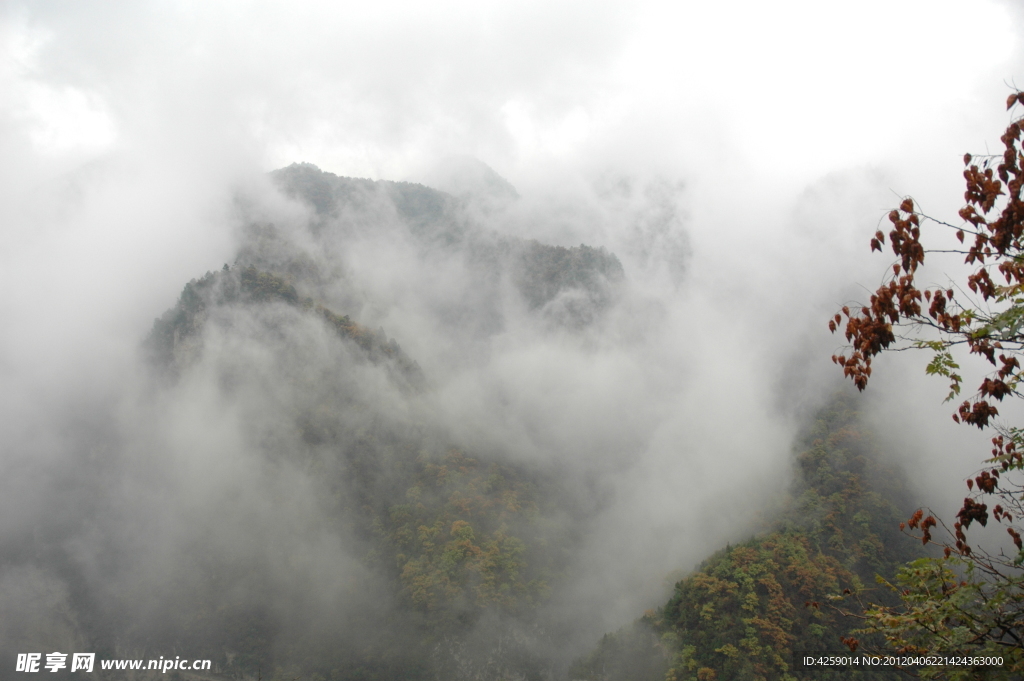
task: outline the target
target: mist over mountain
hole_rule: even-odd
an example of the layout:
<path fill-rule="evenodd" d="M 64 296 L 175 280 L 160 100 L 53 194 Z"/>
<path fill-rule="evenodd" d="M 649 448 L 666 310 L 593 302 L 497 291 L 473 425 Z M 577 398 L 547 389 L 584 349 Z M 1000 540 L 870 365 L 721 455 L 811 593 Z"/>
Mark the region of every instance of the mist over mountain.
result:
<path fill-rule="evenodd" d="M 468 155 L 449 155 L 441 158 L 435 163 L 418 173 L 424 185 L 433 187 L 459 198 L 487 213 L 500 209 L 521 198 L 514 186 L 483 161 Z"/>
<path fill-rule="evenodd" d="M 869 394 L 850 398 L 828 357 L 838 349 L 825 324 L 840 306 L 864 298 L 886 266 L 866 245 L 898 198 L 909 194 L 932 216 L 957 215 L 962 153 L 985 150 L 1005 123 L 1000 105 L 1020 60 L 1021 10 L 1005 0 L 927 3 L 868 0 L 853 9 L 810 2 L 414 3 L 37 3 L 15 0 L 0 5 L 0 463 L 0 678 L 13 678 L 18 654 L 93 651 L 99 659 L 211 659 L 210 671 L 160 674 L 161 679 L 455 680 L 785 679 L 793 649 L 831 650 L 846 621 L 804 604 L 886 572 L 908 555 L 892 524 L 922 499 L 950 519 L 988 437 L 957 427 L 911 353 L 879 357 Z M 959 47 L 965 34 L 989 37 L 967 60 Z M 98 669 L 96 679 L 146 679 L 146 673 Z M 939 284 L 955 273 L 927 272 Z"/>
<path fill-rule="evenodd" d="M 4 656 L 39 646 L 95 649 L 103 657 L 148 658 L 178 651 L 211 660 L 220 677 L 378 679 L 605 679 L 594 661 L 580 668 L 598 638 L 664 597 L 668 573 L 705 557 L 699 544 L 677 542 L 678 530 L 640 535 L 628 527 L 652 512 L 673 523 L 672 510 L 691 503 L 677 491 L 660 500 L 635 498 L 627 483 L 645 460 L 657 462 L 658 373 L 672 363 L 640 370 L 643 355 L 659 350 L 667 312 L 628 276 L 618 258 L 599 245 L 557 246 L 497 232 L 468 200 L 417 184 L 340 177 L 304 163 L 271 172 L 269 185 L 237 194 L 237 251 L 233 261 L 186 282 L 177 303 L 156 319 L 121 384 L 107 399 L 72 407 L 51 417 L 66 437 L 56 448 L 60 470 L 42 460 L 25 463 L 32 496 L 53 506 L 10 517 L 0 543 L 6 553 L 0 600 L 19 626 L 6 632 Z M 770 486 L 757 495 L 725 493 L 733 508 L 718 504 L 676 518 L 692 528 L 731 526 L 731 537 L 764 530 L 781 498 Z M 671 446 L 672 456 L 695 464 L 704 446 L 692 436 Z M 819 530 L 810 541 L 829 546 Z"/>
<path fill-rule="evenodd" d="M 578 347 L 609 322 L 628 285 L 617 257 L 587 244 L 566 248 L 498 234 L 475 221 L 463 200 L 420 185 L 342 178 L 301 163 L 270 174 L 280 198 L 239 196 L 242 219 L 236 261 L 187 282 L 176 305 L 158 318 L 139 352 L 138 372 L 111 402 L 95 404 L 66 424 L 68 469 L 56 479 L 42 466 L 42 496 L 61 501 L 49 520 L 6 533 L 5 608 L 23 623 L 31 606 L 18 600 L 41 589 L 50 598 L 32 617 L 39 624 L 6 632 L 5 656 L 37 645 L 90 646 L 106 656 L 158 655 L 160 646 L 212 658 L 216 674 L 313 673 L 340 678 L 547 678 L 568 664 L 568 650 L 585 641 L 562 609 L 550 605 L 574 578 L 596 513 L 609 502 L 599 480 L 575 474 L 594 463 L 567 459 L 564 452 L 518 452 L 515 444 L 461 437 L 443 396 L 454 371 L 479 372 L 496 339 L 518 328 L 536 341 L 549 337 Z M 426 356 L 425 368 L 380 326 L 411 310 L 401 340 Z"/>
<path fill-rule="evenodd" d="M 271 227 L 263 232 L 255 224 L 241 247 L 240 260 L 284 269 L 301 284 L 325 295 L 328 286 L 343 287 L 346 254 L 334 253 L 333 249 L 358 247 L 390 237 L 398 243 L 391 246 L 406 249 L 420 266 L 433 267 L 439 272 L 462 274 L 464 290 L 453 296 L 437 296 L 423 303 L 432 306 L 431 313 L 456 325 L 453 336 L 485 336 L 503 331 L 504 297 L 517 292 L 522 303 L 553 323 L 581 326 L 592 322 L 610 303 L 623 278 L 622 266 L 613 254 L 583 244 L 567 248 L 500 235 L 474 222 L 468 201 L 416 184 L 341 178 L 306 164 L 295 164 L 271 175 L 287 196 L 298 199 L 315 210 L 307 231 L 319 248 L 319 259 L 304 253 L 287 256 L 302 262 L 280 262 L 285 244 L 274 243 L 280 233 Z M 489 179 L 506 196 L 517 197 L 512 186 L 490 170 Z"/>

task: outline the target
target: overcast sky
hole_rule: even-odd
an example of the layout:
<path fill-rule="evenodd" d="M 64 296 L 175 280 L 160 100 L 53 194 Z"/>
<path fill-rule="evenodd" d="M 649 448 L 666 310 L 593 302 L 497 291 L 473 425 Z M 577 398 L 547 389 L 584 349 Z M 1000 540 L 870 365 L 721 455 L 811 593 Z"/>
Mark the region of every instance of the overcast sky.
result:
<path fill-rule="evenodd" d="M 106 154 L 140 149 L 160 137 L 196 164 L 214 154 L 243 151 L 265 169 L 304 159 L 341 174 L 395 178 L 440 152 L 479 156 L 514 182 L 549 165 L 577 170 L 612 163 L 725 179 L 732 173 L 752 173 L 759 179 L 781 174 L 798 182 L 850 164 L 887 162 L 919 148 L 980 143 L 1019 57 L 1020 19 L 1005 2 L 870 1 L 855 3 L 666 2 L 304 3 L 299 7 L 270 3 L 5 2 L 3 8 L 3 139 L 5 158 L 17 159 L 23 183 Z"/>

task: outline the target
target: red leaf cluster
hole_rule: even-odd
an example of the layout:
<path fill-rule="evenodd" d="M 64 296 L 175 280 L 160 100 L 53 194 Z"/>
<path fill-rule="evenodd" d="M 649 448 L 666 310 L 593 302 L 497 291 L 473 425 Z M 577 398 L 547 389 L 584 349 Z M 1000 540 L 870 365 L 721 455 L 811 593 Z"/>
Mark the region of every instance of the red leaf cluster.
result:
<path fill-rule="evenodd" d="M 1006 529 L 1012 538 L 1016 547 L 1020 550 L 1024 549 L 1024 546 L 1022 546 L 1022 539 L 1020 533 L 1011 527 Z"/>
<path fill-rule="evenodd" d="M 881 252 L 886 241 L 897 258 L 892 274 L 870 297 L 869 302 L 853 312 L 847 305 L 827 323 L 832 334 L 842 328 L 851 352 L 833 355 L 832 359 L 861 391 L 866 388 L 871 372 L 872 358 L 896 344 L 898 326 L 934 327 L 949 345 L 965 343 L 971 353 L 985 358 L 997 371 L 982 381 L 975 396 L 960 405 L 953 420 L 985 428 L 999 412 L 988 400 L 1000 401 L 1015 391 L 1011 386 L 1020 374 L 1021 365 L 1016 356 L 996 353 L 1007 339 L 973 323 L 975 319 L 957 302 L 953 288 L 918 288 L 915 278 L 927 252 L 921 241 L 921 220 L 925 217 L 908 197 L 887 216 L 892 228 L 887 235 L 878 229 L 870 241 L 871 250 Z M 1000 295 L 1000 288 L 993 276 L 997 270 L 1008 285 L 1024 285 L 1024 155 L 1021 144 L 1024 133 L 1024 118 L 1015 118 L 1001 137 L 1004 153 L 977 161 L 969 154 L 964 155 L 965 203 L 959 214 L 966 224 L 955 233 L 962 243 L 969 232 L 975 238 L 964 253 L 966 263 L 977 267 L 966 279 L 968 289 L 987 301 Z M 1024 102 L 1024 92 L 1014 92 L 1008 100 L 1011 106 Z M 1024 331 L 1014 336 L 1012 342 L 1024 347 Z M 958 390 L 960 377 L 950 377 Z M 927 302 L 927 312 L 922 307 L 922 301 Z"/>
<path fill-rule="evenodd" d="M 957 516 L 961 521 L 954 527 L 966 529 L 969 528 L 972 522 L 976 521 L 983 526 L 987 526 L 988 514 L 987 505 L 979 503 L 968 497 L 964 501 L 962 509 L 958 512 Z"/>
<path fill-rule="evenodd" d="M 996 489 L 998 474 L 994 471 L 995 475 L 991 474 L 987 471 L 984 471 L 974 479 L 977 484 L 979 489 L 987 493 L 991 493 Z"/>
<path fill-rule="evenodd" d="M 950 399 L 960 392 L 962 380 L 951 350 L 960 345 L 989 364 L 990 371 L 980 379 L 975 394 L 957 405 L 953 420 L 983 429 L 992 426 L 1000 412 L 996 405 L 1009 397 L 1024 397 L 1021 356 L 1024 352 L 1024 126 L 1024 116 L 1014 116 L 1001 137 L 1002 153 L 977 157 L 964 154 L 965 205 L 959 212 L 963 225 L 947 225 L 924 215 L 909 197 L 887 215 L 892 228 L 886 233 L 877 229 L 870 241 L 871 251 L 885 252 L 886 244 L 896 258 L 891 270 L 866 303 L 845 306 L 827 322 L 832 334 L 842 329 L 849 348 L 831 358 L 861 391 L 865 389 L 872 373 L 872 360 L 883 351 L 927 346 L 937 354 L 928 371 L 950 378 Z M 947 558 L 956 552 L 992 569 L 992 557 L 980 550 L 974 557 L 965 534 L 974 522 L 986 527 L 989 517 L 989 506 L 981 501 L 984 494 L 1000 497 L 991 514 L 996 522 L 1009 524 L 1024 513 L 1022 489 L 1007 478 L 1000 485 L 1000 472 L 1024 469 L 1024 451 L 1017 451 L 1018 431 L 999 428 L 1002 433 L 992 439 L 992 460 L 995 466 L 965 481 L 973 497 L 965 498 L 953 527 L 954 544 L 943 547 Z M 929 252 L 921 242 L 923 222 L 953 228 L 969 272 L 960 286 L 918 286 L 917 277 Z M 919 510 L 899 527 L 920 532 L 920 539 L 927 545 L 939 521 Z M 1019 551 L 1024 545 L 1019 526 L 1006 528 Z M 1024 104 L 1024 92 L 1018 91 L 1007 98 L 1007 109 Z"/>

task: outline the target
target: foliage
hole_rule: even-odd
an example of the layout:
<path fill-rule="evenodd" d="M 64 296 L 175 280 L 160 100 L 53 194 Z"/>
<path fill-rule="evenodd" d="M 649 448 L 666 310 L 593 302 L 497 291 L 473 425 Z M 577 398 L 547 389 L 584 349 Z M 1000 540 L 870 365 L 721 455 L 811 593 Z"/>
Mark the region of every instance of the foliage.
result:
<path fill-rule="evenodd" d="M 909 197 L 888 215 L 893 227 L 888 236 L 896 260 L 891 273 L 860 311 L 846 307 L 828 323 L 834 333 L 846 316 L 845 335 L 852 352 L 832 357 L 859 389 L 867 387 L 873 358 L 883 352 L 908 348 L 928 349 L 933 355 L 925 371 L 949 380 L 948 401 L 959 397 L 964 379 L 958 353 L 965 349 L 992 367 L 980 380 L 976 392 L 960 403 L 953 417 L 957 422 L 997 430 L 987 468 L 966 483 L 969 491 L 951 531 L 938 519 L 919 510 L 905 526 L 925 543 L 943 547 L 945 558 L 917 561 L 903 568 L 891 586 L 902 598 L 898 607 L 877 606 L 868 612 L 867 630 L 883 633 L 891 645 L 901 650 L 975 655 L 998 650 L 1009 663 L 1002 669 L 957 670 L 934 668 L 924 674 L 934 678 L 1018 678 L 1024 670 L 1024 610 L 1021 606 L 1024 574 L 1020 519 L 1024 518 L 1021 477 L 1024 470 L 1024 439 L 1019 428 L 995 422 L 1005 398 L 1020 398 L 1021 357 L 1024 346 L 1024 158 L 1021 141 L 1024 118 L 1014 115 L 1001 139 L 1004 149 L 1002 155 L 976 158 L 965 154 L 966 205 L 958 212 L 963 223 L 957 226 L 924 215 Z M 927 253 L 959 253 L 972 270 L 965 278 L 946 287 L 919 286 L 917 280 Z M 990 519 L 1004 526 L 1010 541 L 986 550 L 970 544 L 966 533 L 973 523 L 986 527 Z M 963 248 L 928 250 L 921 241 L 923 224 L 952 229 Z M 879 230 L 871 241 L 871 249 L 881 251 L 887 237 Z M 1024 103 L 1024 93 L 1016 92 L 1007 99 L 1007 110 Z M 938 542 L 933 531 L 945 531 Z"/>
<path fill-rule="evenodd" d="M 900 565 L 921 555 L 912 543 L 896 529 L 900 519 L 906 517 L 909 495 L 902 470 L 886 462 L 882 448 L 870 430 L 861 425 L 853 400 L 847 396 L 837 396 L 822 409 L 802 437 L 802 451 L 796 458 L 798 477 L 793 490 L 793 500 L 780 521 L 783 528 L 805 532 L 818 549 L 840 560 L 844 568 L 867 584 L 873 582 L 876 574 L 892 575 Z"/>
<path fill-rule="evenodd" d="M 546 594 L 548 584 L 539 576 L 529 579 L 526 544 L 512 532 L 515 526 L 527 526 L 538 511 L 532 497 L 532 486 L 513 470 L 495 463 L 485 465 L 453 448 L 440 461 L 420 460 L 415 482 L 406 492 L 406 503 L 391 506 L 378 528 L 391 551 L 399 571 L 403 594 L 412 606 L 428 613 L 437 626 L 443 622 L 493 606 L 514 612 L 528 607 Z"/>
<path fill-rule="evenodd" d="M 1018 679 L 1024 671 L 1024 654 L 1019 646 L 1005 644 L 1005 639 L 1013 637 L 1020 626 L 1019 620 L 1024 592 L 1020 575 L 1007 575 L 1004 581 L 992 581 L 978 574 L 979 566 L 973 561 L 952 555 L 941 559 L 925 558 L 912 562 L 900 570 L 890 587 L 901 595 L 902 602 L 899 608 L 874 607 L 868 613 L 867 630 L 883 634 L 889 641 L 898 643 L 901 651 L 911 655 L 963 655 L 967 651 L 974 656 L 1003 658 L 1003 664 L 998 667 L 954 667 L 922 669 L 920 678 L 941 678 L 959 681 L 981 677 L 989 679 Z"/>
<path fill-rule="evenodd" d="M 853 577 L 835 558 L 816 551 L 806 535 L 777 532 L 764 537 L 730 548 L 708 561 L 701 571 L 678 585 L 675 594 L 663 610 L 666 621 L 680 644 L 680 651 L 667 680 L 674 681 L 693 678 L 716 678 L 775 679 L 792 678 L 792 651 L 826 651 L 836 648 L 828 634 L 836 631 L 835 615 L 814 605 L 824 595 L 853 584 Z"/>
<path fill-rule="evenodd" d="M 593 681 L 623 681 L 630 680 L 703 681 L 717 679 L 893 679 L 897 675 L 889 669 L 802 669 L 794 666 L 795 652 L 836 653 L 853 624 L 828 603 L 841 591 L 858 591 L 880 574 L 890 578 L 902 563 L 921 554 L 896 528 L 905 494 L 900 473 L 886 465 L 872 435 L 861 425 L 851 397 L 838 396 L 822 409 L 801 439 L 804 449 L 797 457 L 797 477 L 789 501 L 766 534 L 726 548 L 705 561 L 695 573 L 677 583 L 669 603 L 624 630 L 605 637 L 593 654 L 575 663 L 572 678 Z M 663 671 L 633 676 L 623 670 L 622 660 L 644 658 L 646 669 Z M 643 635 L 649 628 L 660 636 L 653 645 Z"/>

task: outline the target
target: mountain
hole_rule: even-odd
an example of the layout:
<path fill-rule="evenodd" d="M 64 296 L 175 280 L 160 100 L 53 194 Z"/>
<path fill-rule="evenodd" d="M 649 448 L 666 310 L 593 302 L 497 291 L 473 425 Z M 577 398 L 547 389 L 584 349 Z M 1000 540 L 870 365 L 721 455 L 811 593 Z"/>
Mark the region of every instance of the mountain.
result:
<path fill-rule="evenodd" d="M 567 579 L 575 537 L 565 518 L 582 513 L 552 466 L 522 464 L 501 451 L 472 451 L 456 441 L 429 414 L 431 378 L 387 333 L 354 320 L 374 297 L 356 284 L 354 252 L 375 248 L 409 252 L 429 269 L 459 263 L 463 290 L 483 292 L 468 299 L 422 297 L 449 334 L 486 338 L 501 328 L 509 305 L 539 322 L 572 331 L 598 322 L 625 280 L 615 255 L 586 245 L 566 248 L 499 236 L 467 218 L 460 200 L 420 185 L 336 177 L 304 163 L 271 173 L 283 193 L 309 209 L 308 218 L 290 222 L 250 219 L 244 226 L 236 262 L 186 283 L 177 304 L 156 320 L 144 347 L 163 391 L 185 391 L 193 381 L 208 381 L 226 394 L 253 450 L 253 460 L 312 476 L 310 496 L 328 536 L 341 543 L 349 568 L 343 614 L 313 606 L 310 624 L 294 621 L 292 608 L 277 605 L 273 594 L 274 568 L 258 562 L 244 566 L 217 550 L 183 559 L 191 590 L 205 595 L 201 602 L 178 593 L 179 604 L 165 603 L 179 617 L 134 627 L 151 638 L 173 634 L 192 654 L 211 657 L 218 674 L 250 675 L 276 669 L 274 678 L 318 674 L 324 679 L 550 678 L 558 639 L 539 610 Z M 108 623 L 106 637 L 121 630 Z"/>
<path fill-rule="evenodd" d="M 459 291 L 429 300 L 435 314 L 474 334 L 490 335 L 504 328 L 505 318 L 501 311 L 509 295 L 517 295 L 528 308 L 555 325 L 579 328 L 596 322 L 616 298 L 625 278 L 620 260 L 606 250 L 581 244 L 567 248 L 498 234 L 478 223 L 466 200 L 418 184 L 339 177 L 308 164 L 293 164 L 270 175 L 286 195 L 312 208 L 308 233 L 320 252 L 329 252 L 338 243 L 359 244 L 365 249 L 384 246 L 394 253 L 407 250 L 421 267 L 459 273 Z M 252 223 L 238 261 L 270 271 L 287 273 L 298 286 L 323 286 L 331 275 L 331 265 L 312 253 L 299 251 L 280 230 L 266 224 Z M 342 277 L 334 261 L 334 277 Z"/>
<path fill-rule="evenodd" d="M 677 585 L 668 602 L 582 652 L 603 632 L 612 579 L 677 539 L 670 533 L 646 535 L 637 552 L 609 557 L 609 509 L 622 514 L 619 483 L 649 445 L 644 410 L 662 407 L 644 392 L 677 376 L 633 380 L 637 372 L 662 370 L 656 351 L 638 339 L 661 323 L 613 254 L 598 246 L 543 244 L 498 233 L 473 200 L 414 184 L 339 177 L 305 163 L 272 172 L 263 194 L 237 196 L 238 248 L 231 262 L 190 280 L 152 325 L 138 363 L 127 363 L 121 392 L 74 405 L 45 443 L 68 442 L 61 466 L 44 465 L 24 504 L 60 500 L 0 541 L 0 660 L 28 651 L 94 651 L 99 659 L 152 659 L 172 655 L 212 661 L 208 675 L 175 670 L 176 679 L 507 681 L 804 678 L 789 666 L 794 650 L 832 650 L 850 626 L 826 606 L 830 595 L 870 581 L 915 553 L 896 529 L 906 492 L 849 399 L 830 403 L 806 432 L 793 458 L 796 477 L 778 514 L 747 542 L 725 547 Z M 692 443 L 682 442 L 670 454 L 687 457 Z M 484 173 L 511 200 L 513 191 Z M 616 570 L 594 570 L 604 560 Z"/>

